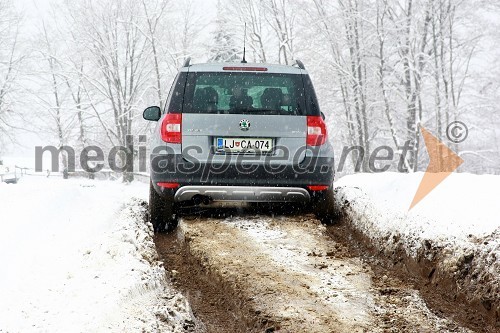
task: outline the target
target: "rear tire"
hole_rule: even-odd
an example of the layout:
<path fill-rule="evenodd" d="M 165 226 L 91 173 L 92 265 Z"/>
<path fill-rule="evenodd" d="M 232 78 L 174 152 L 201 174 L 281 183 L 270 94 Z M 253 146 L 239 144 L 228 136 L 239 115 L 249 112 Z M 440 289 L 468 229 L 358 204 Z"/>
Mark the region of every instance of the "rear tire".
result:
<path fill-rule="evenodd" d="M 176 212 L 173 194 L 168 194 L 164 196 L 159 195 L 156 191 L 151 182 L 150 184 L 149 207 L 150 222 L 152 223 L 153 227 L 155 233 L 162 232 L 169 232 L 173 230 L 177 227 L 178 223 L 178 218 Z"/>
<path fill-rule="evenodd" d="M 327 225 L 333 225 L 338 223 L 340 215 L 336 209 L 335 204 L 333 187 L 331 185 L 328 190 L 327 190 L 322 193 L 317 193 L 318 196 L 315 203 L 314 208 L 314 212 L 318 220 L 320 220 L 322 224 Z"/>

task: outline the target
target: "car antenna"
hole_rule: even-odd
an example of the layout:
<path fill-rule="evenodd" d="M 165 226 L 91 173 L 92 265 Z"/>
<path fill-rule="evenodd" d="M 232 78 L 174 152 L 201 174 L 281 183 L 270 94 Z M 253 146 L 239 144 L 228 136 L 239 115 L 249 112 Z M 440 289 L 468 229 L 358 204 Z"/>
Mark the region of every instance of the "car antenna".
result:
<path fill-rule="evenodd" d="M 241 62 L 242 63 L 247 63 L 246 58 L 245 60 L 246 46 L 246 23 L 245 21 L 244 32 L 244 43 L 243 54 L 243 58 Z"/>

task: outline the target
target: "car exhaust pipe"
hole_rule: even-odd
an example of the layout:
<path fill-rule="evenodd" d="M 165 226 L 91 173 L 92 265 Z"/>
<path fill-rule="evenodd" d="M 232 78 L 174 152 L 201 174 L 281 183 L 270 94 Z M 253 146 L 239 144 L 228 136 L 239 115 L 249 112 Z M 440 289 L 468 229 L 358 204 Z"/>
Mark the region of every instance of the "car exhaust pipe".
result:
<path fill-rule="evenodd" d="M 199 206 L 202 202 L 203 200 L 202 196 L 198 195 L 194 195 L 196 196 L 193 196 L 192 201 L 195 206 Z"/>
<path fill-rule="evenodd" d="M 208 205 L 213 201 L 212 198 L 211 198 L 207 196 L 203 196 L 203 204 Z"/>
<path fill-rule="evenodd" d="M 202 203 L 205 205 L 209 205 L 213 200 L 211 197 L 203 195 L 196 195 L 191 198 L 193 205 L 198 206 L 202 204 Z"/>

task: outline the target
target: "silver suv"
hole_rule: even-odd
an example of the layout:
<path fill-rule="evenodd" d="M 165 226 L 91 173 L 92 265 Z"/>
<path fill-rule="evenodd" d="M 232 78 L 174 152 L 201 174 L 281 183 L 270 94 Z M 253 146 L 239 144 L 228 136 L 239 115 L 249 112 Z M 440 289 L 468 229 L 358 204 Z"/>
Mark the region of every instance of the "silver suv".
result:
<path fill-rule="evenodd" d="M 152 140 L 150 160 L 150 218 L 156 232 L 173 230 L 177 225 L 179 207 L 205 205 L 221 201 L 256 202 L 291 202 L 312 203 L 311 207 L 322 222 L 328 224 L 334 221 L 333 193 L 334 163 L 333 149 L 327 138 L 327 130 L 310 77 L 300 60 L 293 66 L 239 63 L 224 63 L 190 64 L 188 59 L 175 78 L 163 111 L 157 106 L 148 107 L 143 114 L 144 119 L 158 122 Z"/>

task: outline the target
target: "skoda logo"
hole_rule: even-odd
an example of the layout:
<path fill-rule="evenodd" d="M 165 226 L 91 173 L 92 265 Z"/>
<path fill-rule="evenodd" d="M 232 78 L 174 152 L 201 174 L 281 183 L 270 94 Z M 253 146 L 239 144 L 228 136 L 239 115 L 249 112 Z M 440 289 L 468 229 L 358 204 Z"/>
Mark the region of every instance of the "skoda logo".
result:
<path fill-rule="evenodd" d="M 250 122 L 246 119 L 242 119 L 239 123 L 240 129 L 244 131 L 248 131 L 250 127 Z"/>

